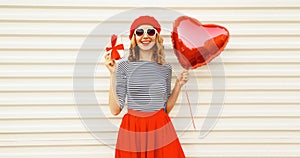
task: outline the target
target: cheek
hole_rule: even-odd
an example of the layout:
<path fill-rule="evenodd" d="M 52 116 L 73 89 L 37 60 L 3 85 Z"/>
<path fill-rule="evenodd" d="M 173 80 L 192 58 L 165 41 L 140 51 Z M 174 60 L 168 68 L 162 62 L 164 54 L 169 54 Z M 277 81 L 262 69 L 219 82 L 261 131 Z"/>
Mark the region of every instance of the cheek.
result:
<path fill-rule="evenodd" d="M 137 41 L 139 41 L 140 40 L 142 36 L 136 36 L 138 35 L 135 36 Z"/>
<path fill-rule="evenodd" d="M 157 38 L 156 40 L 157 37 L 156 36 L 151 38 L 151 40 L 154 42 L 156 42 Z"/>
<path fill-rule="evenodd" d="M 153 42 L 150 43 L 149 46 L 150 47 L 152 48 L 155 44 L 154 40 Z"/>

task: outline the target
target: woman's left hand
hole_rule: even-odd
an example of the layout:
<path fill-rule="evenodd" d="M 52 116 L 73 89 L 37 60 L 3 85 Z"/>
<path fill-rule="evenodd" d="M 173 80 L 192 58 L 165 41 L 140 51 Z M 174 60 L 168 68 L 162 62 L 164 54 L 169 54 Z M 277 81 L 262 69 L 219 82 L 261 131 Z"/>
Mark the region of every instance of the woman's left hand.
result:
<path fill-rule="evenodd" d="M 188 70 L 183 70 L 177 77 L 177 83 L 178 81 L 181 87 L 189 80 L 189 74 Z"/>

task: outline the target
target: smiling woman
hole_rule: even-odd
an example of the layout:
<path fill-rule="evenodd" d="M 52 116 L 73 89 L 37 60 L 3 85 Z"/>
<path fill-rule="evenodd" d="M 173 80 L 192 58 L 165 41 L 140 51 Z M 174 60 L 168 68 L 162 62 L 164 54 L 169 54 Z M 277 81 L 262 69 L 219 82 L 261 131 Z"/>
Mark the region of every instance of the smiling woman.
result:
<path fill-rule="evenodd" d="M 127 101 L 128 113 L 124 115 L 119 131 L 118 136 L 115 153 L 115 158 L 165 158 L 169 157 L 176 158 L 184 158 L 185 155 L 168 114 L 174 106 L 178 97 L 181 88 L 188 80 L 188 74 L 185 70 L 176 81 L 173 91 L 171 93 L 171 86 L 172 68 L 170 64 L 165 62 L 165 58 L 163 46 L 163 40 L 160 36 L 160 25 L 154 17 L 148 16 L 141 16 L 134 21 L 131 26 L 129 38 L 131 39 L 130 53 L 128 60 L 122 61 L 118 63 L 115 70 L 115 62 L 110 60 L 106 55 L 107 66 L 112 73 L 111 76 L 114 77 L 114 72 L 116 72 L 116 93 L 118 98 L 113 99 L 111 94 L 109 103 L 112 114 L 118 115 L 125 105 L 125 99 L 127 95 Z M 115 93 L 111 88 L 110 94 Z M 112 78 L 111 85 L 114 84 Z"/>

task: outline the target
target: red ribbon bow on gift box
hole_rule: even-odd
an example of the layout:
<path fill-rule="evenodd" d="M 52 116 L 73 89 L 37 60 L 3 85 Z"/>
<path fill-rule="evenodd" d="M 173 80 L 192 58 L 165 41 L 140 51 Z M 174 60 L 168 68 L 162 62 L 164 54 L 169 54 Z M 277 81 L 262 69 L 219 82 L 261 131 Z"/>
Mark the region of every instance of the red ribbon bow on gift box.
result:
<path fill-rule="evenodd" d="M 108 51 L 112 50 L 111 53 L 111 59 L 116 60 L 120 59 L 121 58 L 119 53 L 118 50 L 124 50 L 124 45 L 122 44 L 116 45 L 117 41 L 117 35 L 113 34 L 111 37 L 111 47 L 106 47 L 106 51 Z"/>

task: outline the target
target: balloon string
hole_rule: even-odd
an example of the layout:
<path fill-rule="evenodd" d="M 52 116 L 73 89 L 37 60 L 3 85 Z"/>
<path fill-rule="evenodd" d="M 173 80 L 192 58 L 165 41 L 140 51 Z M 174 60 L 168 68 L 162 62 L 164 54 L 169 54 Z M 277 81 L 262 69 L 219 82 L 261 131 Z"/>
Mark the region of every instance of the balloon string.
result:
<path fill-rule="evenodd" d="M 187 92 L 186 85 L 185 86 L 185 91 L 188 102 L 189 105 L 190 113 L 191 116 L 194 129 L 196 129 L 195 122 L 194 121 L 194 117 L 193 116 L 191 107 L 188 94 Z"/>

